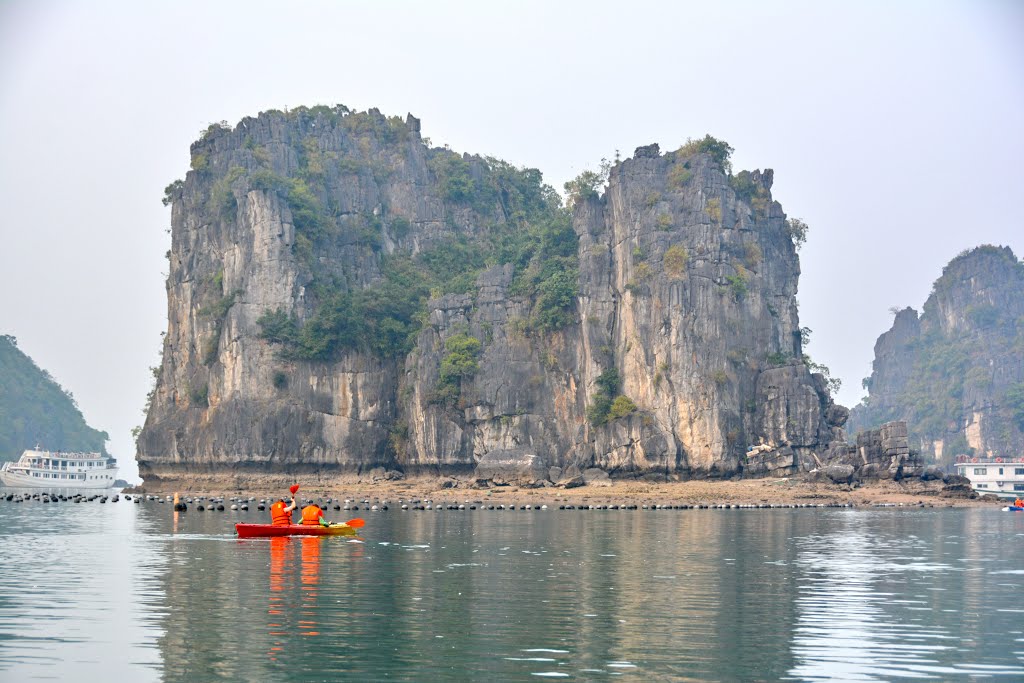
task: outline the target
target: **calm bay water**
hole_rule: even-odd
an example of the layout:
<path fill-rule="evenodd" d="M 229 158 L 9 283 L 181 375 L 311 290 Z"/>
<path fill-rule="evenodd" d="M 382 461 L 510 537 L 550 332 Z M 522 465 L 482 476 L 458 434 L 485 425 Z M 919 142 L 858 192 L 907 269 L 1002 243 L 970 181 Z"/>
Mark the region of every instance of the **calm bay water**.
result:
<path fill-rule="evenodd" d="M 188 512 L 175 516 L 168 504 L 0 502 L 0 681 L 42 680 L 219 681 L 414 680 L 604 680 L 727 681 L 1024 680 L 1024 516 L 987 509 L 953 510 L 419 511 L 366 512 L 362 543 L 343 538 L 235 539 L 234 521 L 264 521 L 266 513 Z"/>

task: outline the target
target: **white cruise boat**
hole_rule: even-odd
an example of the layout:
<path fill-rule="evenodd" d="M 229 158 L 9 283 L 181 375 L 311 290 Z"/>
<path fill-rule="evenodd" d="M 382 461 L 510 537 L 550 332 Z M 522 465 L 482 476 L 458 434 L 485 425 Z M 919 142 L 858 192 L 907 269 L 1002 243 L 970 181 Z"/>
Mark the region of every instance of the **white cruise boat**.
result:
<path fill-rule="evenodd" d="M 4 463 L 0 471 L 0 480 L 4 485 L 12 487 L 61 487 L 83 489 L 100 489 L 111 488 L 115 482 L 118 469 L 115 458 L 97 453 L 75 453 L 42 451 L 37 448 L 24 451 L 17 463 Z"/>
<path fill-rule="evenodd" d="M 967 477 L 971 482 L 972 488 L 980 494 L 993 494 L 1001 498 L 1009 499 L 1024 498 L 1024 457 L 985 457 L 981 458 L 962 455 L 956 458 L 957 474 Z"/>

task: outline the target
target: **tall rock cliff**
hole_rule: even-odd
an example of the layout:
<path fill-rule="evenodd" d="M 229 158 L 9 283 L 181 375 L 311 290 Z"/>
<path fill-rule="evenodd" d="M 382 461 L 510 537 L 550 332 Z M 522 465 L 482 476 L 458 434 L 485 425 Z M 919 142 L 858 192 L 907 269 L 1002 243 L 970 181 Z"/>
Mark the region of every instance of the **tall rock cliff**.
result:
<path fill-rule="evenodd" d="M 211 473 L 359 471 L 379 465 L 408 472 L 506 474 L 539 479 L 596 465 L 621 475 L 716 476 L 748 471 L 746 449 L 754 443 L 775 455 L 773 469 L 798 469 L 841 437 L 847 411 L 831 402 L 824 379 L 804 366 L 796 305 L 799 223 L 789 222 L 771 195 L 772 171 L 730 174 L 727 145 L 708 137 L 665 155 L 653 144 L 609 168 L 605 193 L 595 173 L 574 182 L 570 210 L 534 169 L 516 169 L 501 161 L 431 147 L 414 118 L 318 107 L 260 114 L 233 127 L 213 126 L 192 148 L 192 171 L 166 190 L 173 214 L 164 357 L 138 449 L 140 472 L 147 480 Z"/>
<path fill-rule="evenodd" d="M 851 429 L 866 429 L 894 419 L 907 420 L 912 444 L 926 454 L 948 464 L 956 455 L 999 456 L 1020 455 L 1024 450 L 1024 266 L 1008 247 L 982 246 L 958 255 L 944 268 L 920 314 L 910 307 L 897 312 L 892 328 L 876 341 L 872 375 L 863 382 L 870 395 L 851 412 Z"/>

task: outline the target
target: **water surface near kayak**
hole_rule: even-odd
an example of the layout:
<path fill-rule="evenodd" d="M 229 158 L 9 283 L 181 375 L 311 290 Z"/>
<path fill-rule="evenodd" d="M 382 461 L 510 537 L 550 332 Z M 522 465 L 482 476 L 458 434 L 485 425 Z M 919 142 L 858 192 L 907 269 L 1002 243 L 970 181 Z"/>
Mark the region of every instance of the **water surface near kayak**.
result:
<path fill-rule="evenodd" d="M 368 521 L 359 541 L 335 537 L 236 540 L 234 521 L 263 522 L 267 513 L 190 511 L 175 516 L 168 504 L 0 502 L 0 680 L 236 681 L 625 679 L 686 681 L 827 680 L 1024 680 L 1024 515 L 984 509 L 934 510 L 435 511 L 359 512 Z"/>

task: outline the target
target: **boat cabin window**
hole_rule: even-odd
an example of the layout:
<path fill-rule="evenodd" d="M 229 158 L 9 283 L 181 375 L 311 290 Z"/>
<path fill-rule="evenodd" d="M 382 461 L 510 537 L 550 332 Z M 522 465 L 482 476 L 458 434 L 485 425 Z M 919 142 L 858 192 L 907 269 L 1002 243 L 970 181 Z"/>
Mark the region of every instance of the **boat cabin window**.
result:
<path fill-rule="evenodd" d="M 1024 468 L 1018 467 L 1016 468 L 1015 469 L 1015 475 L 1019 476 L 1024 475 Z"/>
<path fill-rule="evenodd" d="M 988 488 L 988 484 L 984 484 L 978 483 L 980 484 L 976 484 L 976 488 L 982 489 L 983 488 Z"/>
<path fill-rule="evenodd" d="M 974 472 L 972 472 L 976 475 L 983 475 L 987 474 L 987 468 L 974 468 Z"/>
<path fill-rule="evenodd" d="M 1003 475 L 1004 473 L 1004 468 L 1000 467 L 999 470 L 999 475 Z"/>
<path fill-rule="evenodd" d="M 1024 491 L 1024 484 L 1014 484 L 1014 491 Z"/>

